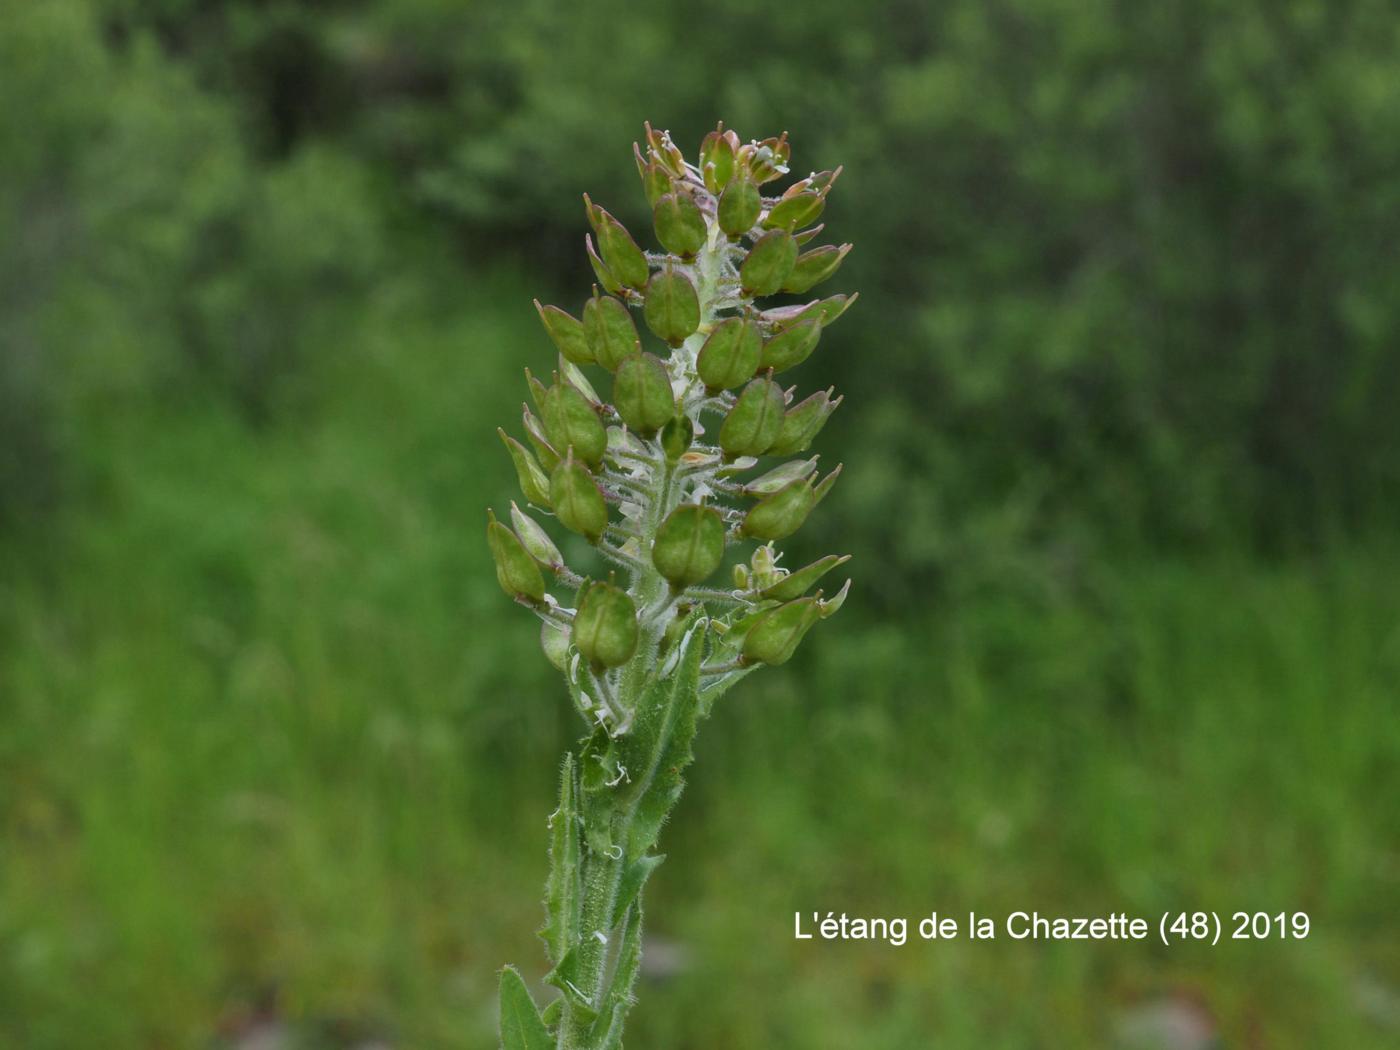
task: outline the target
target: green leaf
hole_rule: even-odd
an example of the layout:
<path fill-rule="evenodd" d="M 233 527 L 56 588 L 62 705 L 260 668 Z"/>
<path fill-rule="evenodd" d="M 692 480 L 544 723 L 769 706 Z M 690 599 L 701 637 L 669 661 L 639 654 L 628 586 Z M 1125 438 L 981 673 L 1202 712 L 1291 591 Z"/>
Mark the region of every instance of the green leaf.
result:
<path fill-rule="evenodd" d="M 649 876 L 665 859 L 665 855 L 647 855 L 629 865 L 624 871 L 620 882 L 611 925 L 615 928 L 621 924 L 634 901 L 638 900 L 642 889 Z"/>
<path fill-rule="evenodd" d="M 548 947 L 550 960 L 557 964 L 577 941 L 582 887 L 580 854 L 581 850 L 574 755 L 570 752 L 566 755 L 561 773 L 559 806 L 550 818 L 551 834 L 550 856 L 551 868 L 546 887 L 546 906 L 547 922 L 541 933 Z"/>
<path fill-rule="evenodd" d="M 575 948 L 571 948 L 545 978 L 545 982 L 559 989 L 567 1000 L 573 1013 L 590 1022 L 598 1015 L 597 1007 L 588 1001 L 579 987 L 578 960 L 578 953 Z"/>
<path fill-rule="evenodd" d="M 634 997 L 634 990 L 640 971 L 642 951 L 642 905 L 637 901 L 626 915 L 627 922 L 608 999 L 591 1034 L 600 1050 L 621 1050 L 623 1026 Z"/>
<path fill-rule="evenodd" d="M 539 1013 L 529 992 L 519 974 L 513 967 L 506 967 L 501 974 L 499 994 L 500 1012 L 500 1022 L 499 1026 L 502 1050 L 553 1050 L 554 1042 Z"/>

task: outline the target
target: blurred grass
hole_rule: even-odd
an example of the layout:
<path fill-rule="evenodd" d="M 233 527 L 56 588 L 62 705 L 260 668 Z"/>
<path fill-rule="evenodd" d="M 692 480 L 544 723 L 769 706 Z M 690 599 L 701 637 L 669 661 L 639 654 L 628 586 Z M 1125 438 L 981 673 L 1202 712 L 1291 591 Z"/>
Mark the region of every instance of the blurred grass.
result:
<path fill-rule="evenodd" d="M 0 682 L 0 1047 L 200 1047 L 264 1014 L 288 1019 L 302 1047 L 341 1046 L 381 1035 L 404 1047 L 492 1046 L 494 971 L 507 960 L 539 974 L 538 897 L 556 760 L 575 729 L 526 617 L 497 594 L 480 537 L 484 505 L 509 499 L 514 485 L 492 431 L 519 396 L 518 363 L 543 361 L 526 285 L 506 273 L 438 302 L 387 281 L 332 334 L 339 352 L 315 355 L 278 426 L 260 425 L 221 401 L 186 392 L 141 404 L 114 399 L 85 423 L 82 510 L 4 546 Z M 645 988 L 630 1040 L 652 1048 L 1108 1046 L 1121 1010 L 1169 994 L 1204 1003 L 1230 1047 L 1395 1046 L 1400 1032 L 1362 1010 L 1360 988 L 1399 986 L 1400 726 L 1394 716 L 1400 668 L 1400 553 L 1375 543 L 1273 565 L 1226 553 L 1169 561 L 1129 552 L 1081 567 L 1057 587 L 979 591 L 892 615 L 861 600 L 788 670 L 756 678 L 728 698 L 700 738 L 697 764 L 648 905 L 652 933 L 683 948 L 689 972 Z M 1315 932 L 1305 943 L 1182 948 L 955 942 L 907 946 L 794 944 L 792 911 L 1134 913 L 1193 908 L 1309 911 Z"/>

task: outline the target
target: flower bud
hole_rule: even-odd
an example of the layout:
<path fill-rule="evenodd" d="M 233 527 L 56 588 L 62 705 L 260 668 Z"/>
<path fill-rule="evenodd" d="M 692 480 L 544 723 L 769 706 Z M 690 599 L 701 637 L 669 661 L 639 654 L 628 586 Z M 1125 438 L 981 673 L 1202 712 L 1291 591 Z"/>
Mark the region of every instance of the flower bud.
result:
<path fill-rule="evenodd" d="M 742 294 L 747 297 L 772 295 L 779 290 L 793 268 L 797 257 L 797 246 L 791 234 L 785 230 L 771 230 L 757 240 L 740 268 Z"/>
<path fill-rule="evenodd" d="M 717 210 L 718 221 L 721 228 L 731 240 L 735 240 L 753 228 L 762 210 L 760 191 L 754 181 L 743 174 L 736 174 L 720 194 Z"/>
<path fill-rule="evenodd" d="M 531 452 L 500 428 L 496 431 L 506 446 L 515 467 L 520 487 L 527 501 L 540 507 L 551 508 L 550 481 Z"/>
<path fill-rule="evenodd" d="M 799 255 L 793 269 L 783 284 L 782 291 L 795 294 L 803 293 L 833 276 L 852 247 L 849 243 L 839 246 L 825 245 Z"/>
<path fill-rule="evenodd" d="M 760 368 L 771 369 L 777 374 L 804 362 L 811 354 L 817 345 L 821 334 L 821 325 L 814 319 L 802 322 L 780 331 L 763 344 L 760 362 Z"/>
<path fill-rule="evenodd" d="M 540 463 L 546 472 L 552 471 L 553 467 L 559 462 L 560 457 L 557 451 L 549 441 L 542 422 L 530 411 L 528 406 L 524 405 L 522 416 L 524 429 Z"/>
<path fill-rule="evenodd" d="M 674 348 L 680 346 L 688 336 L 695 332 L 700 323 L 700 307 L 695 287 L 686 275 L 668 267 L 654 274 L 647 284 L 644 308 L 644 318 L 651 331 Z"/>
<path fill-rule="evenodd" d="M 566 673 L 569 659 L 570 633 L 568 628 L 547 620 L 542 622 L 541 633 L 541 646 L 549 662 L 562 673 Z"/>
<path fill-rule="evenodd" d="M 555 306 L 543 306 L 537 298 L 534 303 L 546 331 L 561 354 L 567 359 L 577 364 L 586 364 L 594 361 L 584 333 L 582 323 L 562 309 Z"/>
<path fill-rule="evenodd" d="M 674 464 L 683 456 L 693 443 L 694 435 L 694 425 L 691 419 L 683 413 L 678 413 L 662 427 L 660 439 L 663 450 L 669 462 Z"/>
<path fill-rule="evenodd" d="M 789 660 L 807 632 L 821 617 L 815 598 L 802 598 L 769 610 L 758 617 L 745 635 L 742 652 L 745 662 L 761 662 L 771 665 L 781 665 Z"/>
<path fill-rule="evenodd" d="M 767 586 L 776 581 L 778 577 L 776 564 L 778 556 L 771 544 L 762 544 L 753 551 L 750 561 L 750 565 L 755 579 L 762 586 Z"/>
<path fill-rule="evenodd" d="M 735 590 L 745 591 L 749 589 L 750 579 L 748 567 L 740 563 L 734 565 L 732 575 Z"/>
<path fill-rule="evenodd" d="M 655 131 L 647 121 L 644 126 L 650 153 L 655 161 L 673 178 L 682 178 L 686 171 L 684 157 L 681 151 L 672 141 L 669 131 Z"/>
<path fill-rule="evenodd" d="M 592 203 L 586 193 L 584 199 L 589 219 L 598 238 L 598 248 L 603 262 L 611 274 L 624 285 L 639 289 L 645 286 L 649 273 L 649 268 L 645 255 L 622 224 L 604 209 Z"/>
<path fill-rule="evenodd" d="M 725 188 L 733 175 L 738 140 L 733 131 L 724 131 L 721 123 L 716 129 L 705 136 L 700 149 L 700 165 L 707 187 L 711 193 L 717 194 Z"/>
<path fill-rule="evenodd" d="M 542 527 L 526 514 L 512 500 L 511 505 L 511 520 L 516 533 L 523 547 L 537 562 L 556 572 L 564 566 L 562 554 Z"/>
<path fill-rule="evenodd" d="M 688 260 L 692 258 L 707 243 L 708 231 L 703 215 L 692 197 L 687 193 L 676 191 L 664 195 L 656 201 L 653 212 L 654 226 L 658 241 L 666 250 Z"/>
<path fill-rule="evenodd" d="M 575 455 L 595 470 L 601 464 L 607 441 L 606 430 L 594 407 L 582 393 L 571 384 L 558 381 L 547 391 L 542 409 L 545 431 L 554 449 L 566 449 L 572 447 Z"/>
<path fill-rule="evenodd" d="M 743 390 L 721 426 L 719 437 L 720 447 L 728 457 L 763 455 L 778 437 L 784 417 L 785 401 L 781 388 L 769 376 L 752 380 Z"/>
<path fill-rule="evenodd" d="M 614 294 L 623 294 L 623 284 L 612 272 L 598 255 L 594 247 L 591 235 L 585 235 L 586 250 L 589 260 L 599 284 L 607 291 Z"/>
<path fill-rule="evenodd" d="M 764 227 L 772 229 L 784 229 L 790 232 L 811 225 L 819 218 L 824 208 L 824 197 L 816 193 L 804 192 L 790 197 L 786 196 L 771 208 L 763 223 Z"/>
<path fill-rule="evenodd" d="M 805 567 L 780 578 L 777 582 L 761 590 L 758 597 L 782 601 L 789 601 L 800 597 L 827 573 L 850 559 L 849 555 L 840 556 L 828 555 Z"/>
<path fill-rule="evenodd" d="M 613 387 L 613 406 L 630 429 L 648 439 L 675 416 L 676 410 L 669 374 L 664 364 L 655 356 L 649 353 L 635 353 L 619 364 Z"/>
<path fill-rule="evenodd" d="M 764 540 L 781 540 L 797 531 L 805 521 L 816 501 L 810 481 L 803 479 L 791 483 L 778 491 L 760 500 L 746 515 L 741 526 L 741 532 L 747 536 Z"/>
<path fill-rule="evenodd" d="M 762 350 L 762 340 L 757 325 L 748 318 L 730 317 L 716 325 L 699 352 L 696 364 L 697 371 L 709 392 L 735 387 L 752 378 L 758 369 Z"/>
<path fill-rule="evenodd" d="M 739 152 L 739 160 L 747 169 L 757 183 L 762 184 L 777 178 L 789 171 L 787 165 L 790 158 L 790 149 L 785 132 L 781 136 L 751 143 L 742 147 Z"/>
<path fill-rule="evenodd" d="M 658 571 L 677 590 L 702 582 L 718 568 L 723 559 L 725 546 L 725 526 L 719 513 L 715 509 L 694 504 L 680 505 L 671 512 L 657 531 L 652 550 L 652 560 Z"/>
<path fill-rule="evenodd" d="M 830 399 L 831 390 L 816 392 L 786 412 L 777 437 L 769 452 L 773 455 L 785 456 L 795 454 L 807 449 L 840 403 L 842 398 Z"/>
<path fill-rule="evenodd" d="M 626 591 L 609 582 L 595 581 L 584 585 L 571 632 L 572 643 L 595 669 L 617 667 L 629 660 L 637 648 L 639 634 L 635 605 Z"/>
<path fill-rule="evenodd" d="M 565 459 L 555 468 L 549 482 L 549 494 L 557 518 L 565 527 L 584 536 L 592 543 L 596 544 L 607 524 L 607 512 L 602 493 L 587 468 L 573 458 L 573 453 L 570 449 Z"/>
<path fill-rule="evenodd" d="M 543 599 L 545 591 L 544 581 L 538 566 L 517 537 L 508 527 L 497 521 L 493 513 L 488 509 L 487 540 L 495 563 L 498 582 L 507 595 L 513 598 L 539 601 Z"/>
<path fill-rule="evenodd" d="M 595 361 L 609 371 L 615 371 L 622 360 L 640 350 L 640 342 L 634 321 L 628 308 L 619 300 L 611 296 L 598 295 L 595 287 L 595 294 L 584 305 L 582 325 Z"/>

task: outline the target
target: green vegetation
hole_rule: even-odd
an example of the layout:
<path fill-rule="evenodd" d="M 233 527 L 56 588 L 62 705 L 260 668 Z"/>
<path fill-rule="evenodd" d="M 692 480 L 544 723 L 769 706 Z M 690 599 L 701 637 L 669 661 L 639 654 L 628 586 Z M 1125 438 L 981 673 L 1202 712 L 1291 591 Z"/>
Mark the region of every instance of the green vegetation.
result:
<path fill-rule="evenodd" d="M 260 1021 L 286 1026 L 297 1047 L 490 1047 L 500 961 L 538 974 L 544 824 L 575 718 L 525 619 L 503 615 L 479 508 L 507 505 L 516 481 L 493 432 L 526 364 L 553 358 L 530 298 L 587 281 L 580 192 L 636 177 L 614 146 L 656 116 L 693 149 L 719 116 L 736 127 L 787 127 L 809 155 L 846 164 L 827 238 L 857 242 L 841 278 L 863 292 L 825 357 L 793 373 L 851 395 L 821 435 L 849 469 L 788 555 L 794 565 L 848 550 L 856 583 L 832 640 L 726 696 L 710 721 L 650 894 L 654 960 L 685 968 L 684 980 L 649 974 L 628 1037 L 640 1048 L 1113 1046 L 1124 1017 L 1163 1001 L 1197 1003 L 1228 1045 L 1393 1047 L 1397 1036 L 1400 609 L 1400 436 L 1392 406 L 1400 381 L 1398 22 L 1376 0 L 1124 6 L 1031 0 L 863 8 L 821 0 L 745 51 L 751 8 L 722 4 L 697 23 L 690 6 L 378 0 L 352 5 L 146 0 L 14 0 L 0 36 L 0 1047 L 235 1047 Z M 1190 907 L 1309 910 L 1315 933 L 1299 945 L 840 945 L 792 941 L 792 911 L 1138 913 Z"/>

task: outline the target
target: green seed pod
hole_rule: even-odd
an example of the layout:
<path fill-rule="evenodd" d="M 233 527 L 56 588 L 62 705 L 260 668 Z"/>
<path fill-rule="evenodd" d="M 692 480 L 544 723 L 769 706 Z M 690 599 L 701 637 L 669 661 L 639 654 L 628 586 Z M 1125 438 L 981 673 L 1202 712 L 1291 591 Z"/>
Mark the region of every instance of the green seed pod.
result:
<path fill-rule="evenodd" d="M 817 456 L 807 460 L 791 460 L 770 471 L 759 478 L 743 486 L 744 495 L 760 496 L 767 495 L 777 491 L 793 481 L 811 476 L 815 471 L 818 460 Z"/>
<path fill-rule="evenodd" d="M 823 327 L 829 326 L 842 316 L 857 301 L 859 293 L 855 293 L 849 296 L 840 293 L 819 302 L 816 307 L 817 312 L 820 317 Z"/>
<path fill-rule="evenodd" d="M 785 411 L 785 402 L 781 388 L 770 378 L 765 377 L 752 380 L 741 393 L 736 404 L 726 417 L 720 429 L 719 444 L 724 453 L 731 458 L 742 456 L 757 456 L 766 453 L 780 433 Z"/>
<path fill-rule="evenodd" d="M 801 598 L 770 610 L 760 615 L 750 628 L 744 639 L 742 652 L 744 661 L 779 665 L 789 661 L 807 632 L 821 617 L 815 598 Z"/>
<path fill-rule="evenodd" d="M 759 598 L 783 601 L 790 601 L 800 597 L 826 574 L 849 560 L 849 555 L 840 556 L 828 555 L 805 567 L 781 578 L 775 583 L 760 591 Z"/>
<path fill-rule="evenodd" d="M 537 409 L 543 410 L 547 389 L 541 381 L 526 366 L 524 373 L 529 391 Z"/>
<path fill-rule="evenodd" d="M 551 471 L 560 459 L 558 452 L 549 441 L 542 422 L 530 411 L 528 406 L 522 405 L 523 411 L 522 416 L 525 432 L 545 472 Z"/>
<path fill-rule="evenodd" d="M 797 257 L 797 246 L 791 234 L 785 230 L 772 230 L 759 238 L 742 264 L 740 274 L 743 295 L 747 297 L 772 295 L 779 290 L 793 268 Z"/>
<path fill-rule="evenodd" d="M 537 562 L 556 572 L 564 565 L 562 554 L 542 527 L 526 514 L 512 500 L 511 505 L 511 520 L 516 533 L 525 549 Z"/>
<path fill-rule="evenodd" d="M 804 293 L 833 276 L 852 247 L 849 243 L 839 246 L 825 245 L 799 255 L 792 271 L 783 284 L 782 291 L 795 294 Z"/>
<path fill-rule="evenodd" d="M 704 218 L 698 206 L 689 194 L 678 191 L 666 194 L 657 200 L 653 214 L 655 231 L 659 243 L 668 251 L 689 260 L 706 244 L 708 233 Z"/>
<path fill-rule="evenodd" d="M 586 250 L 589 260 L 599 284 L 607 291 L 614 294 L 623 294 L 624 289 L 622 283 L 612 272 L 599 256 L 594 247 L 591 235 L 585 235 Z"/>
<path fill-rule="evenodd" d="M 834 486 L 842 471 L 843 465 L 838 464 L 837 467 L 814 487 L 814 505 L 821 502 Z"/>
<path fill-rule="evenodd" d="M 557 381 L 547 392 L 542 410 L 544 427 L 550 443 L 556 450 L 572 447 L 575 455 L 595 470 L 601 464 L 607 441 L 606 429 L 593 406 L 583 394 L 571 384 Z"/>
<path fill-rule="evenodd" d="M 816 347 L 821 335 L 821 325 L 814 318 L 781 330 L 763 344 L 759 368 L 770 369 L 777 373 L 799 365 L 809 357 Z"/>
<path fill-rule="evenodd" d="M 652 129 L 648 121 L 644 126 L 650 153 L 653 159 L 659 164 L 674 178 L 682 178 L 686 171 L 684 157 L 679 148 L 675 146 L 668 131 L 663 130 L 659 131 Z"/>
<path fill-rule="evenodd" d="M 526 599 L 537 602 L 543 599 L 545 591 L 544 581 L 538 566 L 514 532 L 496 520 L 494 513 L 488 510 L 487 540 L 495 563 L 498 582 L 507 595 L 517 599 Z"/>
<path fill-rule="evenodd" d="M 528 502 L 547 509 L 551 507 L 550 491 L 551 487 L 550 481 L 531 452 L 499 427 L 497 431 L 511 456 L 522 492 Z"/>
<path fill-rule="evenodd" d="M 652 552 L 652 560 L 658 571 L 677 590 L 702 582 L 713 574 L 723 560 L 725 545 L 725 526 L 719 513 L 712 508 L 690 504 L 676 507 L 657 530 Z"/>
<path fill-rule="evenodd" d="M 706 185 L 711 193 L 718 194 L 727 186 L 733 174 L 738 140 L 733 131 L 724 132 L 721 123 L 716 129 L 705 136 L 700 149 L 700 165 Z"/>
<path fill-rule="evenodd" d="M 596 363 L 609 371 L 615 371 L 621 361 L 640 350 L 640 342 L 635 324 L 628 308 L 616 297 L 599 295 L 595 288 L 595 295 L 584 305 L 582 326 Z"/>
<path fill-rule="evenodd" d="M 654 355 L 647 353 L 636 353 L 622 362 L 618 367 L 613 390 L 613 405 L 628 427 L 643 437 L 649 438 L 675 417 L 676 409 L 669 374 L 664 364 Z"/>
<path fill-rule="evenodd" d="M 563 357 L 577 364 L 585 364 L 592 363 L 594 359 L 583 330 L 583 326 L 581 322 L 557 306 L 543 306 L 537 298 L 534 303 L 546 331 Z"/>
<path fill-rule="evenodd" d="M 845 583 L 835 597 L 828 601 L 820 601 L 820 591 L 818 597 L 818 605 L 822 618 L 827 618 L 837 613 L 844 603 L 851 587 L 851 580 L 847 579 Z"/>
<path fill-rule="evenodd" d="M 802 231 L 794 233 L 794 240 L 800 247 L 805 245 L 817 237 L 824 229 L 824 224 L 818 224 Z"/>
<path fill-rule="evenodd" d="M 694 425 L 690 418 L 683 413 L 679 413 L 664 425 L 661 431 L 660 441 L 668 462 L 675 464 L 690 447 L 694 438 Z"/>
<path fill-rule="evenodd" d="M 762 499 L 745 515 L 740 531 L 747 536 L 764 540 L 781 540 L 797 531 L 805 521 L 817 500 L 809 480 L 803 479 L 792 483 L 777 492 Z"/>
<path fill-rule="evenodd" d="M 604 209 L 592 203 L 586 193 L 584 199 L 588 216 L 598 238 L 598 248 L 603 262 L 610 273 L 624 285 L 639 289 L 645 286 L 649 273 L 649 268 L 645 255 L 622 224 Z"/>
<path fill-rule="evenodd" d="M 713 329 L 699 352 L 696 364 L 697 372 L 710 393 L 737 386 L 753 377 L 759 367 L 762 350 L 762 339 L 758 327 L 750 318 L 731 317 L 722 321 Z"/>
<path fill-rule="evenodd" d="M 819 218 L 824 208 L 824 197 L 816 193 L 806 192 L 789 197 L 785 197 L 772 207 L 762 224 L 767 228 L 787 230 L 791 232 L 811 224 Z"/>
<path fill-rule="evenodd" d="M 635 605 L 626 592 L 611 583 L 596 581 L 584 585 L 571 633 L 573 644 L 595 669 L 615 667 L 625 663 L 636 651 L 639 635 Z"/>
<path fill-rule="evenodd" d="M 673 347 L 678 347 L 698 328 L 700 320 L 699 302 L 695 287 L 687 276 L 668 267 L 652 276 L 646 288 L 644 308 L 644 319 L 653 333 Z"/>
<path fill-rule="evenodd" d="M 549 483 L 550 498 L 558 520 L 567 528 L 584 536 L 592 543 L 597 543 L 607 525 L 607 509 L 601 492 L 588 469 L 574 460 L 571 449 L 565 459 L 555 468 Z"/>
<path fill-rule="evenodd" d="M 570 632 L 567 628 L 547 620 L 542 622 L 541 633 L 541 646 L 549 662 L 562 673 L 567 673 L 570 642 Z"/>
<path fill-rule="evenodd" d="M 644 159 L 639 144 L 634 143 L 634 155 L 645 193 L 649 204 L 654 206 L 657 200 L 672 189 L 672 179 L 658 163 Z"/>
<path fill-rule="evenodd" d="M 760 191 L 754 181 L 744 175 L 735 175 L 724 189 L 719 199 L 717 212 L 719 225 L 732 241 L 752 230 L 762 210 Z"/>
<path fill-rule="evenodd" d="M 842 400 L 840 396 L 832 400 L 829 390 L 815 393 L 786 412 L 778 435 L 769 451 L 771 455 L 786 456 L 805 451 L 810 445 Z"/>

